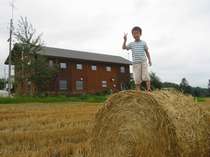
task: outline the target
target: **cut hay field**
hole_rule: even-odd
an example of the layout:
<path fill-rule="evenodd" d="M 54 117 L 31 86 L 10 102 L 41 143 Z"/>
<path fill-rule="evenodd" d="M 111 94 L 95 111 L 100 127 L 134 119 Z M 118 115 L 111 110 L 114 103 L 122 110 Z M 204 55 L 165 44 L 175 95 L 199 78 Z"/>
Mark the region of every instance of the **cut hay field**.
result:
<path fill-rule="evenodd" d="M 86 147 L 86 143 L 89 138 L 90 131 L 92 127 L 93 123 L 93 119 L 98 109 L 101 105 L 100 103 L 69 103 L 35 104 L 12 104 L 0 105 L 0 157 L 61 157 L 85 157 L 87 152 Z"/>
<path fill-rule="evenodd" d="M 62 103 L 55 103 L 45 104 L 40 103 L 26 104 L 0 104 L 0 156 L 3 157 L 86 157 L 88 149 L 87 143 L 90 138 L 90 132 L 93 126 L 94 121 L 94 117 L 97 111 L 102 105 L 101 103 L 93 103 L 66 102 Z M 210 98 L 205 101 L 198 104 L 209 113 L 210 118 Z"/>
<path fill-rule="evenodd" d="M 200 102 L 198 103 L 201 108 L 205 111 L 206 111 L 209 116 L 209 122 L 210 120 L 210 98 L 206 98 L 205 101 Z"/>

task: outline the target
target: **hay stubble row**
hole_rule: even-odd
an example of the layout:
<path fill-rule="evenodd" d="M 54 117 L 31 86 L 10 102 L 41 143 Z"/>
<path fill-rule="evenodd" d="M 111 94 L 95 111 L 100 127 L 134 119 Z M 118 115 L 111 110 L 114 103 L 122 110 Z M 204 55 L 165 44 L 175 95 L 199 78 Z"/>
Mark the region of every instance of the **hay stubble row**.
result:
<path fill-rule="evenodd" d="M 186 97 L 177 93 L 164 93 L 152 92 L 152 95 L 139 94 L 133 91 L 127 91 L 111 95 L 104 105 L 112 105 L 108 108 L 102 104 L 86 103 L 74 103 L 40 104 L 0 105 L 0 156 L 3 157 L 92 157 L 157 157 L 209 157 L 209 144 L 207 141 L 209 140 L 208 127 L 210 124 L 210 102 L 205 103 L 195 107 L 191 97 Z M 207 124 L 204 120 L 208 114 Z M 205 114 L 201 111 L 200 107 L 207 113 Z"/>

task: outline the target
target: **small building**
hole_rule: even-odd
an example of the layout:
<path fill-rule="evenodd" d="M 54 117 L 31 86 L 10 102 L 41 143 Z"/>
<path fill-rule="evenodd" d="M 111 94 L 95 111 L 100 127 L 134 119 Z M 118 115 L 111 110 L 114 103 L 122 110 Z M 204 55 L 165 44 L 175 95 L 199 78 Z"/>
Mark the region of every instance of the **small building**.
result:
<path fill-rule="evenodd" d="M 54 95 L 62 93 L 69 95 L 79 94 L 86 93 L 96 93 L 105 91 L 110 90 L 114 92 L 122 90 L 127 89 L 129 84 L 130 78 L 130 74 L 129 67 L 132 63 L 128 60 L 124 58 L 119 56 L 103 54 L 72 50 L 48 47 L 42 47 L 42 50 L 38 54 L 46 56 L 49 63 L 49 66 L 54 64 L 58 64 L 59 69 L 55 77 L 52 82 L 49 86 L 48 92 Z M 29 91 L 30 86 L 31 82 L 26 82 L 25 88 L 17 86 L 15 90 L 20 90 Z M 6 64 L 8 63 L 8 59 L 5 63 Z M 17 73 L 16 69 L 14 73 Z"/>

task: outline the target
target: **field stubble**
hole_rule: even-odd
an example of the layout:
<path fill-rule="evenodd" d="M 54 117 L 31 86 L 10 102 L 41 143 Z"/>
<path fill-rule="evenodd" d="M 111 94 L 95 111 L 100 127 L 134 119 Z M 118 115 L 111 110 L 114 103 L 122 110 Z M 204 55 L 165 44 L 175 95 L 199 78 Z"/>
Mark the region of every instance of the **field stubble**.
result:
<path fill-rule="evenodd" d="M 0 105 L 0 156 L 3 157 L 60 157 L 62 156 L 67 157 L 85 157 L 87 152 L 87 144 L 93 124 L 93 121 L 95 114 L 100 106 L 100 103 L 60 103 L 58 104 L 39 104 L 5 105 Z"/>
<path fill-rule="evenodd" d="M 93 128 L 95 115 L 98 110 L 103 105 L 100 103 L 66 103 L 40 104 L 42 103 L 7 105 L 0 105 L 0 156 L 3 157 L 87 157 L 87 153 L 89 148 L 88 143 L 91 138 L 91 129 Z M 199 104 L 202 109 L 206 111 L 209 116 L 210 121 L 210 99 L 207 100 Z"/>

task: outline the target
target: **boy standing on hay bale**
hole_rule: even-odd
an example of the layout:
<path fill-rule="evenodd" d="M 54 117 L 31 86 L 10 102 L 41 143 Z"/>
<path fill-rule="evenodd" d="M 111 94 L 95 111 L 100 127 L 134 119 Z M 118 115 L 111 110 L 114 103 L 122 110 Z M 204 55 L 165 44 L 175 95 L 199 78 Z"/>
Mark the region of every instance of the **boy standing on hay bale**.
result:
<path fill-rule="evenodd" d="M 131 50 L 132 51 L 133 65 L 133 71 L 134 79 L 136 87 L 136 90 L 140 90 L 141 84 L 144 81 L 146 81 L 147 91 L 151 91 L 151 87 L 150 78 L 148 70 L 147 57 L 150 67 L 152 64 L 150 56 L 146 42 L 142 40 L 140 40 L 140 38 L 142 34 L 142 30 L 140 27 L 136 26 L 132 29 L 132 35 L 135 40 L 133 41 L 135 42 L 131 42 L 127 45 L 126 46 L 127 38 L 127 34 L 124 34 L 124 40 L 122 48 L 127 50 Z"/>

